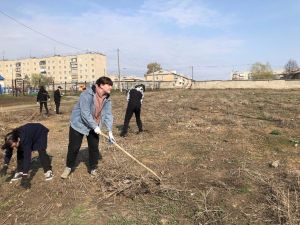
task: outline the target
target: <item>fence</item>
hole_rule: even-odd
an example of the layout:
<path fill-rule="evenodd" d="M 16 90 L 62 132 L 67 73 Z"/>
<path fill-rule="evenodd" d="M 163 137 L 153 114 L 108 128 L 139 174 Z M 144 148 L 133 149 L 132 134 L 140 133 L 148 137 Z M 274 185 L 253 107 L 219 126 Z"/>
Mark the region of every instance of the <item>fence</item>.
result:
<path fill-rule="evenodd" d="M 82 92 L 84 90 L 88 87 L 94 84 L 96 82 L 84 82 L 66 83 L 68 82 L 61 83 L 57 83 L 53 82 L 44 86 L 48 92 L 54 92 L 60 85 L 62 88 L 62 92 L 66 95 L 75 95 Z M 13 96 L 28 95 L 36 95 L 39 89 L 38 87 L 32 87 L 26 80 L 22 80 L 18 79 L 20 80 L 15 80 L 13 81 L 11 86 L 7 86 L 2 88 L 2 93 L 5 94 L 12 94 Z M 140 84 L 144 84 L 147 90 L 152 89 L 152 90 L 162 88 L 160 87 L 161 82 L 154 82 L 144 81 L 140 82 L 136 81 L 115 81 L 113 86 L 113 90 L 127 91 L 128 90 L 134 87 L 135 85 Z"/>
<path fill-rule="evenodd" d="M 165 81 L 120 81 L 122 82 L 115 81 L 113 87 L 114 90 L 126 91 L 132 88 L 138 84 L 145 84 L 146 90 L 167 89 L 180 88 L 185 89 L 189 88 L 190 89 L 245 89 L 249 88 L 254 89 L 300 89 L 300 80 L 270 80 L 246 81 L 231 80 L 227 81 L 189 81 L 184 83 Z M 2 93 L 7 94 L 11 94 L 15 96 L 24 95 L 32 95 L 38 93 L 38 88 L 32 86 L 24 80 L 14 80 L 11 87 L 2 87 Z M 65 95 L 75 95 L 81 92 L 94 83 L 95 82 L 57 83 L 52 83 L 45 86 L 48 92 L 53 92 L 60 86 L 61 86 Z"/>

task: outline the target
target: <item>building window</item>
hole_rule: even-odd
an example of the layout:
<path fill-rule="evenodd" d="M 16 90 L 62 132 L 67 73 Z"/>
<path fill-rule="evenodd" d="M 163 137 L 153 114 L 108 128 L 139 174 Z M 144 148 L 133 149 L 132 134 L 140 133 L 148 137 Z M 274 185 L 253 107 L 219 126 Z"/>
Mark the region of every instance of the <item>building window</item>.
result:
<path fill-rule="evenodd" d="M 94 58 L 91 58 L 91 61 L 94 61 Z"/>
<path fill-rule="evenodd" d="M 94 69 L 92 69 L 92 72 L 94 72 Z"/>
<path fill-rule="evenodd" d="M 55 66 L 53 66 L 53 69 L 55 69 Z"/>
<path fill-rule="evenodd" d="M 67 78 L 68 77 L 65 77 L 65 81 Z"/>

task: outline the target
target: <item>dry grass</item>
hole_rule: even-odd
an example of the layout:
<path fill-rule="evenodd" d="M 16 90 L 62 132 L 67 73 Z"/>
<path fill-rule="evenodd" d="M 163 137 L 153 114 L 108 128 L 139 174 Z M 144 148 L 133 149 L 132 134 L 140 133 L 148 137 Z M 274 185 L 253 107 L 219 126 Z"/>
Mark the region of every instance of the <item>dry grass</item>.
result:
<path fill-rule="evenodd" d="M 119 129 L 123 122 L 126 104 L 124 95 L 113 94 L 114 133 L 119 144 L 135 157 L 162 177 L 162 182 L 158 183 L 149 172 L 127 157 L 115 147 L 107 144 L 106 140 L 101 140 L 101 151 L 103 158 L 100 163 L 101 175 L 96 179 L 91 178 L 87 172 L 87 144 L 84 140 L 79 156 L 76 170 L 67 181 L 60 180 L 59 176 L 64 166 L 68 141 L 69 116 L 74 103 L 72 98 L 62 104 L 62 115 L 52 115 L 48 118 L 38 114 L 36 106 L 12 112 L 5 111 L 0 113 L 1 123 L 0 131 L 2 135 L 15 127 L 27 122 L 41 122 L 50 128 L 48 150 L 53 162 L 55 177 L 51 182 L 44 182 L 39 160 L 34 160 L 31 173 L 31 178 L 28 183 L 8 184 L 9 176 L 0 178 L 0 217 L 4 224 L 102 224 L 106 225 L 119 224 L 267 224 L 299 224 L 299 177 L 293 172 L 299 169 L 299 155 L 300 127 L 299 90 L 168 90 L 170 91 L 147 92 L 142 110 L 142 118 L 146 132 L 139 135 L 134 134 L 137 129 L 133 117 L 128 137 L 124 139 L 118 137 Z M 274 160 L 279 160 L 279 168 L 274 168 L 269 166 Z M 14 168 L 14 161 L 10 173 Z"/>

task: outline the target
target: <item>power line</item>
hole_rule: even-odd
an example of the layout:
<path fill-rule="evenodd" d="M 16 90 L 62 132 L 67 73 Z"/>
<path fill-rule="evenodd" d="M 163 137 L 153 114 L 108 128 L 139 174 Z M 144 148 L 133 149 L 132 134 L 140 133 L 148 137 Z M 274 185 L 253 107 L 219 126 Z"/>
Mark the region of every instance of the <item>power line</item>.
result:
<path fill-rule="evenodd" d="M 68 44 L 61 41 L 57 40 L 54 38 L 40 32 L 19 21 L 11 16 L 7 14 L 0 10 L 0 13 L 12 20 L 19 24 L 19 25 L 23 26 L 28 29 L 48 39 L 61 45 L 67 46 L 67 47 L 75 49 L 80 51 L 84 51 L 83 50 Z"/>

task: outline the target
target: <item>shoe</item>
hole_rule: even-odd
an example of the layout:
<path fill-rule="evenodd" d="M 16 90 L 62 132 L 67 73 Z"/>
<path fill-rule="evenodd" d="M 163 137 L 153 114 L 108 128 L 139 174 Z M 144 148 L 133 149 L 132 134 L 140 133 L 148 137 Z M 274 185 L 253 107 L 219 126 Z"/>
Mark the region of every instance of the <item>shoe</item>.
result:
<path fill-rule="evenodd" d="M 143 129 L 138 129 L 140 130 L 135 133 L 138 134 L 139 134 L 143 132 Z"/>
<path fill-rule="evenodd" d="M 122 131 L 120 134 L 121 137 L 125 137 L 127 133 L 128 132 Z"/>
<path fill-rule="evenodd" d="M 50 170 L 49 170 L 43 175 L 45 175 L 45 179 L 46 181 L 51 180 L 54 176 L 52 171 Z"/>
<path fill-rule="evenodd" d="M 11 180 L 12 181 L 16 181 L 22 179 L 23 175 L 23 172 L 16 172 L 14 176 Z"/>
<path fill-rule="evenodd" d="M 66 167 L 63 172 L 61 176 L 62 180 L 63 179 L 69 178 L 67 177 L 69 176 L 71 172 L 71 168 L 67 167 Z"/>
<path fill-rule="evenodd" d="M 92 169 L 90 173 L 92 177 L 97 177 L 98 175 L 98 170 L 97 169 L 93 169 L 93 171 Z"/>

